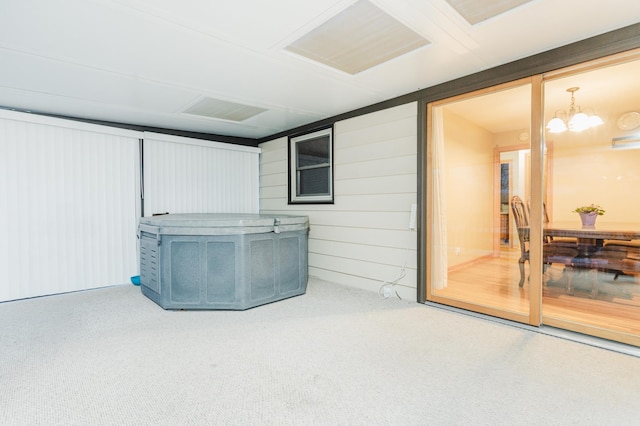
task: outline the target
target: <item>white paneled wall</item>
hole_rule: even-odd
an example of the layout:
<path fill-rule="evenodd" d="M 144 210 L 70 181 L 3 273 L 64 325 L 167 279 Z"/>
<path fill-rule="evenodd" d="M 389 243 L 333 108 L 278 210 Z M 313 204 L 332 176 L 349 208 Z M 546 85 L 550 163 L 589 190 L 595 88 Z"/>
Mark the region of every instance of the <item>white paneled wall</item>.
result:
<path fill-rule="evenodd" d="M 190 213 L 197 212 L 220 213 L 258 213 L 259 209 L 259 158 L 260 148 L 248 147 L 145 132 L 144 137 L 144 215 L 149 216 L 155 213 Z"/>
<path fill-rule="evenodd" d="M 139 133 L 8 111 L 0 111 L 0 301 L 127 283 L 137 270 L 137 240 L 136 236 L 139 201 Z"/>
<path fill-rule="evenodd" d="M 351 286 L 377 291 L 384 281 L 395 280 L 406 262 L 406 276 L 400 280 L 399 294 L 416 301 L 416 250 L 417 234 L 408 228 L 411 206 L 417 200 L 417 103 L 412 103 L 335 123 L 334 132 L 334 163 L 335 203 L 331 205 L 287 205 L 287 137 L 281 138 L 261 144 L 260 175 L 260 199 L 261 213 L 275 213 L 302 214 L 310 217 L 309 252 L 309 275 Z"/>

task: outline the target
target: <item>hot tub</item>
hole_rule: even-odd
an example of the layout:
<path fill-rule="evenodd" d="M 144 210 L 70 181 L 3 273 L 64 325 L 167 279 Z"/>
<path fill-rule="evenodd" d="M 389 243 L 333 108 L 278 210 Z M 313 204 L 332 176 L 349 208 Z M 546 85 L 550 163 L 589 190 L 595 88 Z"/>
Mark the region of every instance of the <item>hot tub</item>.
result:
<path fill-rule="evenodd" d="M 143 294 L 165 309 L 209 309 L 242 310 L 306 293 L 308 277 L 308 218 L 303 216 L 230 214 L 170 214 L 141 218 L 139 227 L 140 249 L 140 287 Z"/>

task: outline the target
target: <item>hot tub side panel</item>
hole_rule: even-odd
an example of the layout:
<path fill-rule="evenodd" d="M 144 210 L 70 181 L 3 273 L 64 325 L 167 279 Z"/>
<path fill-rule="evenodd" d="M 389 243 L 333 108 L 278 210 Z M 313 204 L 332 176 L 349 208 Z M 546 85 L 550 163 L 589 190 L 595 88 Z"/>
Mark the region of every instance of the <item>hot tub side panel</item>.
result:
<path fill-rule="evenodd" d="M 304 230 L 289 232 L 282 234 L 277 234 L 278 246 L 277 252 L 279 257 L 277 261 L 279 268 L 278 275 L 279 293 L 284 296 L 289 295 L 296 295 L 305 293 L 308 279 L 308 231 Z"/>
<path fill-rule="evenodd" d="M 141 232 L 141 292 L 165 309 L 245 309 L 302 294 L 307 290 L 307 229 L 294 232 L 229 235 L 199 236 L 154 235 Z"/>
<path fill-rule="evenodd" d="M 305 293 L 308 279 L 308 270 L 307 251 L 308 247 L 307 231 L 300 230 L 286 233 L 256 234 L 247 236 L 248 254 L 245 266 L 247 274 L 247 283 L 249 290 L 249 305 L 254 306 L 275 301 Z"/>

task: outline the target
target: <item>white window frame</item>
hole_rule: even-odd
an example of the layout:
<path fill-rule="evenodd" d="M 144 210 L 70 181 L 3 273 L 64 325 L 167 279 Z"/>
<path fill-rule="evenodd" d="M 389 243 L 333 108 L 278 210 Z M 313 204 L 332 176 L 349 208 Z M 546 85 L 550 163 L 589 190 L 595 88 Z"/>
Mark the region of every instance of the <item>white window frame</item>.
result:
<path fill-rule="evenodd" d="M 333 126 L 303 134 L 289 137 L 289 148 L 288 152 L 289 156 L 289 204 L 333 204 L 334 200 L 333 195 Z M 327 163 L 309 166 L 309 168 L 328 168 L 328 192 L 320 194 L 303 194 L 299 192 L 299 183 L 300 171 L 308 168 L 300 168 L 298 165 L 298 147 L 300 143 L 328 135 L 329 154 Z"/>

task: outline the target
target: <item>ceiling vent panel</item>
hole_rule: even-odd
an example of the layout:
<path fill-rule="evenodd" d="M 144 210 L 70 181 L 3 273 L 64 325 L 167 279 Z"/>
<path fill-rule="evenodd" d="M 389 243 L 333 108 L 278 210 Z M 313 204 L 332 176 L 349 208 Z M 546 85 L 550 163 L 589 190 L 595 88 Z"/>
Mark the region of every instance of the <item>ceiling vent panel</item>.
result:
<path fill-rule="evenodd" d="M 463 18 L 472 25 L 494 17 L 531 1 L 532 0 L 446 0 Z"/>
<path fill-rule="evenodd" d="M 360 0 L 351 6 L 291 44 L 285 47 L 286 50 L 350 74 L 356 74 L 397 57 L 429 44 L 430 41 L 418 34 L 368 1 Z"/>
<path fill-rule="evenodd" d="M 194 115 L 210 118 L 241 122 L 268 110 L 263 108 L 247 105 L 211 98 L 204 98 L 188 108 L 184 113 Z"/>

